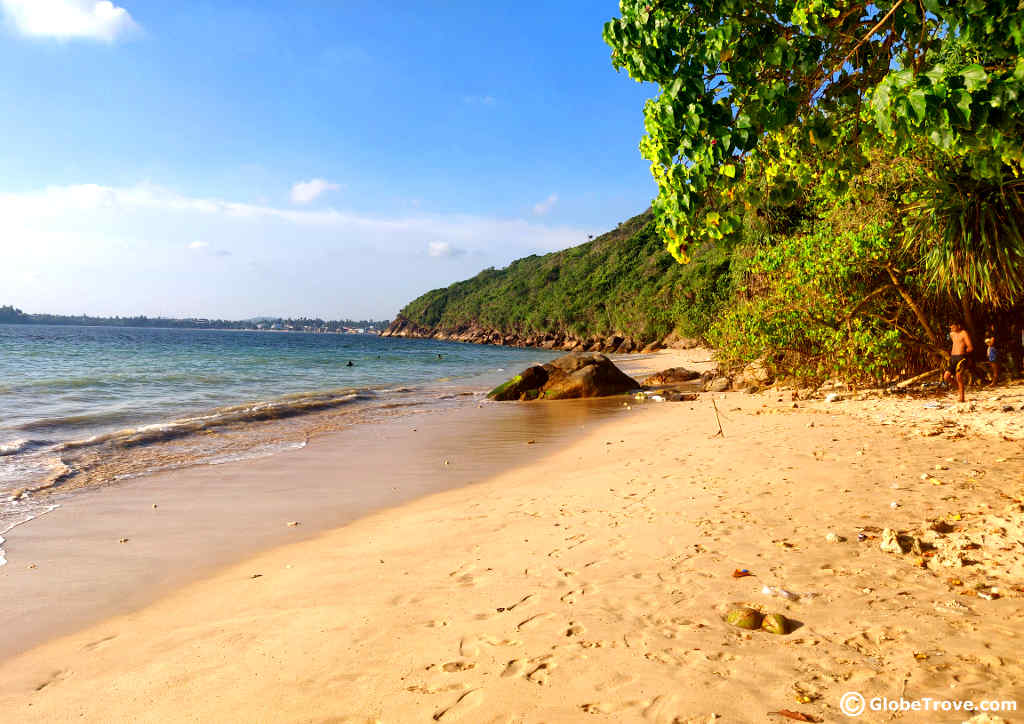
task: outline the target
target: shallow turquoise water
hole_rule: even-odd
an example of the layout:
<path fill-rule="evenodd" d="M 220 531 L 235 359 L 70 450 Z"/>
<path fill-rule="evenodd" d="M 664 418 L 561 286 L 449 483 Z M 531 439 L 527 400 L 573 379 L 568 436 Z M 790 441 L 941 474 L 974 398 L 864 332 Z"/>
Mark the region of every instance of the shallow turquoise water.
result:
<path fill-rule="evenodd" d="M 360 335 L 17 325 L 0 325 L 0 533 L 46 510 L 51 503 L 34 494 L 81 473 L 83 456 L 142 449 L 151 444 L 175 440 L 180 458 L 206 464 L 269 454 L 303 443 L 275 439 L 273 429 L 263 426 L 246 451 L 246 431 L 262 421 L 290 418 L 321 410 L 393 410 L 404 407 L 448 404 L 454 390 L 479 390 L 531 363 L 551 359 L 555 353 L 539 350 Z M 212 446 L 213 437 L 199 433 L 230 428 L 235 436 L 231 450 Z"/>

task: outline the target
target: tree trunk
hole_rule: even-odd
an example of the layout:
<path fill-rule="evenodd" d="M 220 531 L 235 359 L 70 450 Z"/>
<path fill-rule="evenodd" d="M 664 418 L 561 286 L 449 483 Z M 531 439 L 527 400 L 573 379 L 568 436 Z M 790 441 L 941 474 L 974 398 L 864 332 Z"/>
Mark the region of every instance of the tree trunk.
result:
<path fill-rule="evenodd" d="M 937 350 L 941 348 L 937 335 L 931 326 L 926 315 L 909 293 L 899 279 L 893 267 L 889 264 L 886 268 L 893 285 L 904 301 L 912 311 L 925 332 L 928 340 Z"/>

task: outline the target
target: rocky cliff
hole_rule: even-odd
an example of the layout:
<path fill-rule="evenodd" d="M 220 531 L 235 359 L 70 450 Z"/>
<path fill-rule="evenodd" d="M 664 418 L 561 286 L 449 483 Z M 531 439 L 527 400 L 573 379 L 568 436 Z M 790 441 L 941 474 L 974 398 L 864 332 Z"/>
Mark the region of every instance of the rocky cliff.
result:
<path fill-rule="evenodd" d="M 645 342 L 632 337 L 613 335 L 606 337 L 579 337 L 567 333 L 522 334 L 471 324 L 455 327 L 436 326 L 427 328 L 399 315 L 380 336 L 389 337 L 425 338 L 468 343 L 540 348 L 576 352 L 626 353 L 653 351 L 664 348 L 690 349 L 698 346 L 699 340 L 682 337 L 675 331 L 662 338 Z"/>

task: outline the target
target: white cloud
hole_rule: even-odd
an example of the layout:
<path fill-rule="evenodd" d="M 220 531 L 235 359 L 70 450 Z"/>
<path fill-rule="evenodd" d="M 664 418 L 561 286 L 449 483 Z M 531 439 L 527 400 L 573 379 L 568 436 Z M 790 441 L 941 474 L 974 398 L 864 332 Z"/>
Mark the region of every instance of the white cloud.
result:
<path fill-rule="evenodd" d="M 112 42 L 120 36 L 140 28 L 126 9 L 115 5 L 108 0 L 0 0 L 0 4 L 6 16 L 22 35 L 63 39 L 84 38 Z"/>
<path fill-rule="evenodd" d="M 550 194 L 545 200 L 534 205 L 533 210 L 534 214 L 539 215 L 544 215 L 550 212 L 557 203 L 559 199 L 558 194 Z"/>
<path fill-rule="evenodd" d="M 190 196 L 148 183 L 124 187 L 95 185 L 57 186 L 24 192 L 0 193 L 0 248 L 6 254 L 0 268 L 0 291 L 25 310 L 75 313 L 128 314 L 179 314 L 202 317 L 243 318 L 267 312 L 286 315 L 314 313 L 326 318 L 387 316 L 424 291 L 470 277 L 486 266 L 500 267 L 521 256 L 563 249 L 586 239 L 585 229 L 545 223 L 533 218 L 504 218 L 407 209 L 387 217 L 330 208 L 300 208 Z M 31 284 L 26 274 L 45 274 L 46 284 Z M 445 263 L 424 263 L 432 257 Z"/>
<path fill-rule="evenodd" d="M 327 191 L 336 191 L 341 188 L 339 184 L 333 183 L 321 178 L 316 178 L 308 181 L 298 182 L 292 187 L 291 194 L 291 198 L 294 203 L 305 204 L 314 200 Z"/>
<path fill-rule="evenodd" d="M 432 257 L 450 257 L 459 256 L 465 253 L 465 250 L 454 247 L 448 242 L 430 242 L 428 245 L 428 255 Z"/>

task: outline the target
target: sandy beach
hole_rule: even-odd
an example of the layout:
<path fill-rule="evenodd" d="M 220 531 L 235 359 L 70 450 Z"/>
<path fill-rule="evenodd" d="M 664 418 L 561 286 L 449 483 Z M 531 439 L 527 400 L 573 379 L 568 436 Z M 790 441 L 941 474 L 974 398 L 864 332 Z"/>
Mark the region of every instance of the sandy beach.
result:
<path fill-rule="evenodd" d="M 803 713 L 811 721 L 847 721 L 838 705 L 845 692 L 892 699 L 1015 700 L 1024 707 L 1024 606 L 1024 456 L 1019 443 L 982 425 L 934 435 L 901 418 L 920 408 L 921 400 L 808 402 L 771 390 L 761 394 L 726 393 L 678 403 L 630 402 L 627 410 L 568 444 L 480 482 L 403 503 L 294 544 L 279 546 L 169 592 L 155 601 L 0 662 L 0 710 L 9 721 L 567 722 L 581 721 L 722 722 L 781 721 L 780 709 Z M 784 636 L 735 628 L 721 619 L 736 604 L 784 614 L 795 630 Z M 858 721 L 962 722 L 964 712 L 866 712 Z M 907 553 L 881 550 L 887 529 L 904 536 Z M 670 356 L 636 360 L 661 369 L 680 361 Z M 466 447 L 451 453 L 454 467 L 476 454 Z M 767 585 L 789 591 L 789 599 L 765 592 Z"/>

